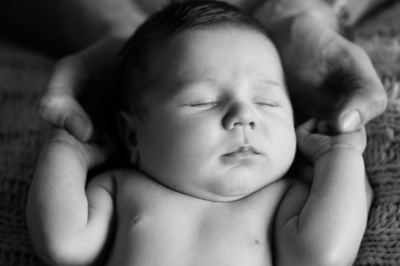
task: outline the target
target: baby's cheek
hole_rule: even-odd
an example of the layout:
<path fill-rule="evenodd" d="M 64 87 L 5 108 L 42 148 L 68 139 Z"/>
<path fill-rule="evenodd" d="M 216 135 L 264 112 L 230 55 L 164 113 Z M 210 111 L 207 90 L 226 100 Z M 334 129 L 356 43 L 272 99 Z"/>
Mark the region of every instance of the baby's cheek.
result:
<path fill-rule="evenodd" d="M 284 161 L 282 162 L 286 162 L 286 166 L 289 167 L 293 161 L 295 154 L 297 146 L 296 134 L 293 128 L 289 127 L 278 135 L 277 137 L 276 144 L 277 144 L 275 148 L 276 150 L 277 157 L 279 157 Z"/>

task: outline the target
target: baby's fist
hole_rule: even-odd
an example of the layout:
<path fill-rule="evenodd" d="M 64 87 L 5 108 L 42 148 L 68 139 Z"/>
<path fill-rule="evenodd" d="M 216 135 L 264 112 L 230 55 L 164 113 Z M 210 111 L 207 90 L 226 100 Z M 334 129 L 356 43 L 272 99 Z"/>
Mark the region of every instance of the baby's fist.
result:
<path fill-rule="evenodd" d="M 364 127 L 356 131 L 338 134 L 330 134 L 329 124 L 325 121 L 316 121 L 315 119 L 311 119 L 298 127 L 296 131 L 299 149 L 312 164 L 323 155 L 331 151 L 338 149 L 350 149 L 358 152 L 362 154 L 366 146 L 366 135 Z"/>
<path fill-rule="evenodd" d="M 108 156 L 107 151 L 103 149 L 99 146 L 95 144 L 91 143 L 84 143 L 77 139 L 67 131 L 61 128 L 52 128 L 48 134 L 46 144 L 52 146 L 60 146 L 66 147 L 74 151 L 77 157 L 79 157 L 80 161 L 86 165 L 90 168 L 97 166 L 105 162 Z"/>

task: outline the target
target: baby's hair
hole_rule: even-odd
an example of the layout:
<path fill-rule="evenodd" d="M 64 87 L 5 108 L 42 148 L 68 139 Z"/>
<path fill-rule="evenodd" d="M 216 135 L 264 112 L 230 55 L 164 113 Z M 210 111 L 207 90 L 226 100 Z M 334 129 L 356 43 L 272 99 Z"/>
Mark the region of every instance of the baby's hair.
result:
<path fill-rule="evenodd" d="M 218 26 L 227 25 L 245 26 L 267 36 L 265 30 L 251 17 L 242 13 L 239 9 L 229 4 L 220 1 L 204 0 L 181 2 L 172 0 L 166 7 L 150 16 L 136 31 L 133 35 L 127 42 L 120 55 L 118 62 L 118 69 L 125 103 L 129 105 L 128 108 L 134 108 L 136 112 L 143 108 L 140 99 L 144 88 L 141 86 L 135 86 L 137 79 L 138 71 L 145 69 L 150 60 L 151 52 L 157 49 L 162 49 L 164 43 L 185 32 L 202 29 L 214 28 Z"/>

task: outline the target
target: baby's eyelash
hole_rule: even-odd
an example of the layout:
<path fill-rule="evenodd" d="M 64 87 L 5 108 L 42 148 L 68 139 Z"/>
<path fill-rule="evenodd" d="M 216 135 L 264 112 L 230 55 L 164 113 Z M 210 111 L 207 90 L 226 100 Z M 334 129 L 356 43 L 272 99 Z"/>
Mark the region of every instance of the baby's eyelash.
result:
<path fill-rule="evenodd" d="M 202 100 L 197 100 L 189 103 L 186 105 L 193 107 L 213 107 L 217 105 L 217 102 L 215 100 L 211 99 L 200 99 Z"/>
<path fill-rule="evenodd" d="M 202 103 L 196 103 L 190 104 L 190 106 L 195 107 L 203 107 L 216 106 L 217 104 L 217 102 L 204 102 Z"/>
<path fill-rule="evenodd" d="M 276 102 L 268 100 L 257 100 L 259 101 L 255 101 L 253 102 L 257 105 L 264 106 L 272 107 L 276 107 L 279 105 Z"/>

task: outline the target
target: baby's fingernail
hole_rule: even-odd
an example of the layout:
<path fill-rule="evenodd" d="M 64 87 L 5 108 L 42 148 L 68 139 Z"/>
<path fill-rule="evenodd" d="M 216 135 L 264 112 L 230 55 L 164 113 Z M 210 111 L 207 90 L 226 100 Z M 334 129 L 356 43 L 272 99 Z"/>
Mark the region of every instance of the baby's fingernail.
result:
<path fill-rule="evenodd" d="M 79 115 L 75 114 L 73 114 L 69 116 L 66 121 L 66 128 L 77 138 L 82 141 L 85 141 L 87 137 L 87 124 L 83 118 Z"/>
<path fill-rule="evenodd" d="M 344 115 L 344 116 L 342 119 L 342 128 L 344 132 L 348 132 L 353 131 L 359 128 L 361 123 L 361 119 L 360 114 L 357 110 L 353 110 Z"/>

